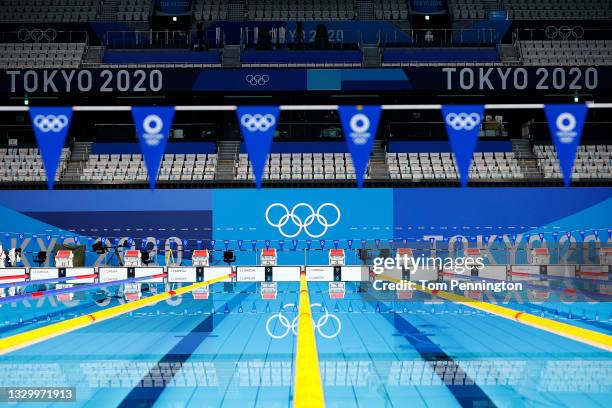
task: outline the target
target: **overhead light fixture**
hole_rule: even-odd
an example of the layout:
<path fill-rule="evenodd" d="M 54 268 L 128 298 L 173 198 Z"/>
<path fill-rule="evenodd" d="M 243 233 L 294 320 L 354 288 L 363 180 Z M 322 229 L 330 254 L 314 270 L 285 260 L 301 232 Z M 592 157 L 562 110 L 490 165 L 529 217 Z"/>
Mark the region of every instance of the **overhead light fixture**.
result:
<path fill-rule="evenodd" d="M 425 15 L 425 20 L 428 21 L 430 20 L 430 16 L 429 15 Z"/>
<path fill-rule="evenodd" d="M 176 22 L 177 21 L 177 17 L 175 16 L 173 16 L 172 19 L 173 22 Z"/>

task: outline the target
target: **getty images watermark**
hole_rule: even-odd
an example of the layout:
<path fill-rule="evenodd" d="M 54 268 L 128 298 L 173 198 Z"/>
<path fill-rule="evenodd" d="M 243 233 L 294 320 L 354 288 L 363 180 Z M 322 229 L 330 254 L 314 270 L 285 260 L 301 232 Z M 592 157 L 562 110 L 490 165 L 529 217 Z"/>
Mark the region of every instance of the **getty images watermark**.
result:
<path fill-rule="evenodd" d="M 485 268 L 484 257 L 458 257 L 454 258 L 448 257 L 427 257 L 422 255 L 418 257 L 410 256 L 406 254 L 396 254 L 395 257 L 378 257 L 373 259 L 372 272 L 377 275 L 393 274 L 393 272 L 400 270 L 408 271 L 412 276 L 418 271 L 437 271 L 442 270 L 451 275 L 463 275 L 467 272 L 471 275 L 473 271 L 478 272 Z M 412 291 L 417 289 L 417 283 L 427 290 L 438 290 L 491 291 L 497 293 L 507 291 L 519 291 L 523 289 L 522 283 L 503 281 L 499 282 L 479 281 L 467 281 L 463 279 L 451 279 L 446 282 L 433 282 L 429 279 L 419 279 L 415 281 L 386 282 L 382 280 L 374 280 L 373 285 L 374 290 L 383 291 L 387 290 L 406 291 Z"/>

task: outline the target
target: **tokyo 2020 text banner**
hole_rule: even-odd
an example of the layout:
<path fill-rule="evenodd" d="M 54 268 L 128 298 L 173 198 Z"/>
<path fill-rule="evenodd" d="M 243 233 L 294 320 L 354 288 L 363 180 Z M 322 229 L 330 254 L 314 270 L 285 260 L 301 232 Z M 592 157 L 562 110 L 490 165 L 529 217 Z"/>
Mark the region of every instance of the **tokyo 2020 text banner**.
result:
<path fill-rule="evenodd" d="M 558 93 L 588 92 L 594 95 L 612 90 L 612 67 L 605 66 L 591 67 L 501 67 L 434 67 L 388 68 L 257 68 L 232 69 L 166 68 L 121 69 L 117 68 L 99 69 L 24 69 L 0 70 L 0 94 L 19 95 L 79 95 L 99 96 L 119 94 L 124 95 L 150 95 L 187 92 L 211 92 L 228 93 L 237 92 L 260 93 L 295 91 L 406 91 L 423 92 L 442 91 L 459 94 L 488 93 L 495 94 L 512 93 L 526 90 L 545 94 Z"/>

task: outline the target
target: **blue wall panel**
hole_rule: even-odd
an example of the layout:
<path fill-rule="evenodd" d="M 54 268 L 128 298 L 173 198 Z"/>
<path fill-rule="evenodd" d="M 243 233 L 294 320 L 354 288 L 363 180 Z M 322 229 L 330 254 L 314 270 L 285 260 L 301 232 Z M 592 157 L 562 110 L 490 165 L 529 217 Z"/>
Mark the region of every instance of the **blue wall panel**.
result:
<path fill-rule="evenodd" d="M 203 247 L 210 247 L 212 239 L 216 240 L 214 248 L 220 251 L 226 248 L 237 250 L 239 240 L 244 251 L 251 251 L 253 239 L 258 250 L 267 246 L 284 249 L 283 263 L 304 263 L 304 248 L 321 249 L 321 239 L 325 249 L 333 248 L 335 239 L 340 247 L 347 247 L 347 240 L 353 240 L 352 248 L 360 247 L 362 239 L 367 241 L 368 248 L 388 247 L 390 238 L 394 246 L 408 245 L 429 250 L 429 236 L 436 237 L 438 247 L 492 246 L 493 262 L 511 262 L 507 257 L 507 247 L 524 245 L 529 234 L 532 239 L 543 233 L 545 245 L 556 245 L 557 240 L 567 243 L 566 231 L 570 231 L 572 242 L 595 241 L 607 243 L 612 225 L 612 188 L 467 188 L 353 189 L 301 189 L 141 190 L 0 191 L 0 236 L 5 246 L 18 244 L 29 238 L 27 251 L 38 251 L 38 244 L 32 235 L 70 238 L 76 235 L 81 243 L 88 243 L 88 238 L 135 238 L 137 244 L 149 237 L 161 240 L 162 247 L 170 236 L 189 241 L 188 249 L 195 249 L 200 239 Z M 590 244 L 587 254 L 578 253 L 568 261 L 596 261 L 595 247 Z M 308 263 L 326 263 L 326 251 L 309 252 Z M 240 263 L 253 263 L 255 255 L 251 252 L 239 253 Z M 293 251 L 293 240 L 297 240 L 297 251 Z M 349 259 L 355 260 L 355 252 L 350 252 Z M 465 241 L 461 244 L 456 243 L 457 237 Z"/>

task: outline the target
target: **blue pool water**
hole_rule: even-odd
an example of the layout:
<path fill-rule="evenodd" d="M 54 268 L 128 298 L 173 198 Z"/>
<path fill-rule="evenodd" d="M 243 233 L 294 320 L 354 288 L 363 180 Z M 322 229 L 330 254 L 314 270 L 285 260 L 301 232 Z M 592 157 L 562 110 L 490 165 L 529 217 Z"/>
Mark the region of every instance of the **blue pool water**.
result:
<path fill-rule="evenodd" d="M 348 284 L 345 299 L 329 299 L 326 283 L 308 283 L 325 397 L 327 407 L 380 407 L 429 406 L 510 407 L 531 406 L 604 407 L 612 394 L 612 356 L 606 351 L 473 309 L 448 302 L 433 301 L 418 293 L 411 302 L 378 298 L 365 285 L 361 292 L 357 284 Z M 292 405 L 296 344 L 293 322 L 297 315 L 298 283 L 280 283 L 278 297 L 272 301 L 261 300 L 256 284 L 213 285 L 210 300 L 194 300 L 190 294 L 69 333 L 0 357 L 0 386 L 76 386 L 77 403 L 55 404 L 75 407 L 144 406 L 167 407 L 288 407 Z M 4 305 L 0 309 L 1 337 L 101 309 L 86 295 L 77 305 L 54 304 Z M 604 310 L 597 319 L 589 313 L 571 319 L 551 308 L 547 316 L 610 334 L 612 322 Z M 532 312 L 540 307 L 534 304 L 520 306 Z M 586 305 L 585 310 L 597 309 L 597 305 Z M 122 301 L 115 297 L 111 305 Z"/>

